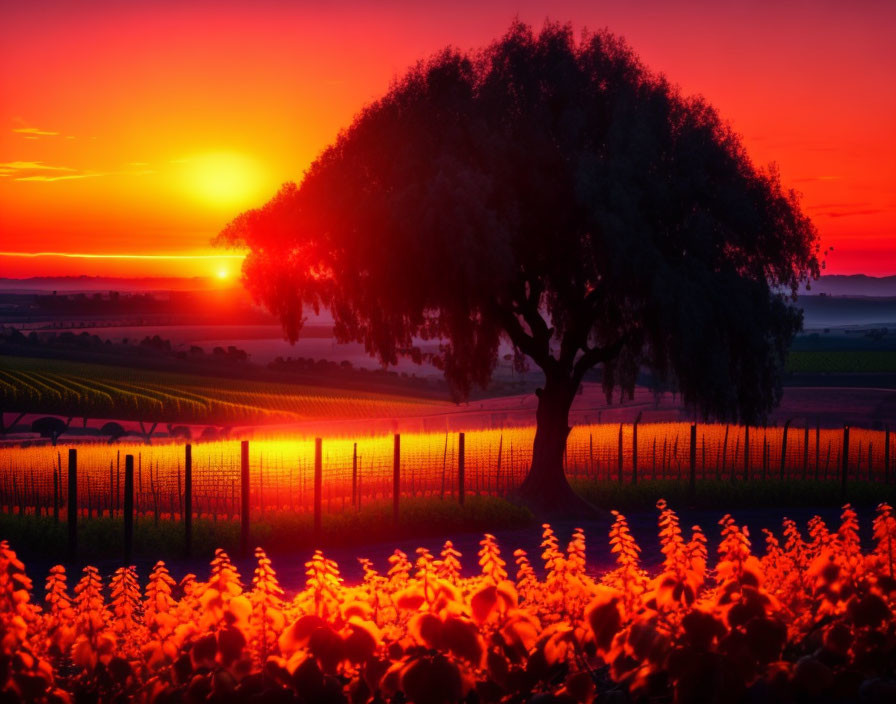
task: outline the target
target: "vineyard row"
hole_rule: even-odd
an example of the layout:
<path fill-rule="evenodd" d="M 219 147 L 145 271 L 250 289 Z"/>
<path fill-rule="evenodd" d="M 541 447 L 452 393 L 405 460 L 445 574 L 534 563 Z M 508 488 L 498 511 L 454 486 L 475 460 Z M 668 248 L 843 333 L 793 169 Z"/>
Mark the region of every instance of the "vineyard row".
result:
<path fill-rule="evenodd" d="M 748 428 L 736 426 L 669 423 L 577 426 L 570 434 L 565 459 L 566 474 L 573 479 L 614 480 L 627 484 L 647 479 L 719 480 L 794 479 L 890 481 L 893 462 L 890 430 L 797 428 Z M 458 499 L 462 484 L 468 494 L 508 496 L 519 487 L 530 465 L 534 427 L 474 431 L 463 434 L 422 433 L 401 435 L 401 450 L 397 460 L 391 436 L 322 439 L 320 454 L 322 512 L 333 513 L 400 496 Z M 199 518 L 236 519 L 242 514 L 243 470 L 246 466 L 249 513 L 253 520 L 277 512 L 311 512 L 314 506 L 315 440 L 255 440 L 244 464 L 238 441 L 205 443 L 191 446 L 192 513 Z M 134 505 L 137 516 L 154 516 L 156 520 L 182 519 L 185 511 L 185 451 L 183 445 L 122 444 L 113 449 L 104 443 L 78 445 L 77 512 L 84 517 L 120 515 L 123 505 L 125 455 L 134 456 Z M 44 446 L 0 449 L 0 511 L 25 514 L 64 515 L 68 486 L 67 467 L 62 449 Z"/>

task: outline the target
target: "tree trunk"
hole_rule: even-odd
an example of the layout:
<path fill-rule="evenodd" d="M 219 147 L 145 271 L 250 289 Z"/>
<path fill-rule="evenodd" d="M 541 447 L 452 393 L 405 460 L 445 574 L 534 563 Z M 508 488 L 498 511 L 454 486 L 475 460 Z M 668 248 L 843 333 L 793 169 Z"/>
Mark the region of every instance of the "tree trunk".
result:
<path fill-rule="evenodd" d="M 568 422 L 569 411 L 576 389 L 571 381 L 562 377 L 548 376 L 544 388 L 536 391 L 539 400 L 536 415 L 536 430 L 531 467 L 520 489 L 520 497 L 538 516 L 556 513 L 594 514 L 598 511 L 576 494 L 569 485 L 563 467 L 563 458 L 570 429 Z"/>

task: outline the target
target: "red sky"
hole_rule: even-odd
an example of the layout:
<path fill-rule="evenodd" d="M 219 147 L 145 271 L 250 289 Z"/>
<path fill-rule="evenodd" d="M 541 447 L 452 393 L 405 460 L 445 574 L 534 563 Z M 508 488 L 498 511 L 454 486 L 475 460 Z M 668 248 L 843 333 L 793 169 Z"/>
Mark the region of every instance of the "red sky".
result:
<path fill-rule="evenodd" d="M 455 2 L 434 3 L 388 2 L 318 3 L 297 0 L 199 3 L 51 2 L 4 3 L 0 30 L 0 276 L 76 274 L 199 275 L 238 271 L 239 259 L 222 259 L 207 243 L 240 210 L 263 203 L 283 181 L 298 180 L 309 163 L 365 103 L 381 94 L 408 65 L 450 43 L 464 49 L 479 47 L 502 34 L 515 16 L 540 27 L 546 17 L 572 23 L 575 29 L 607 27 L 625 37 L 650 68 L 664 72 L 687 93 L 703 93 L 735 127 L 756 163 L 777 162 L 785 182 L 803 193 L 803 203 L 832 252 L 827 259 L 828 273 L 896 274 L 896 2 L 806 2 L 696 2 Z M 114 255 L 101 258 L 10 255 L 41 252 Z"/>

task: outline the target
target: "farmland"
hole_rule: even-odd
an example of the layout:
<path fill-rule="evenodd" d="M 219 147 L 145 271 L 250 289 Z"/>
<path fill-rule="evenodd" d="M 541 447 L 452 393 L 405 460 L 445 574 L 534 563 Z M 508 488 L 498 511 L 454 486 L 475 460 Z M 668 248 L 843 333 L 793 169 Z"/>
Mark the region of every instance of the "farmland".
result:
<path fill-rule="evenodd" d="M 843 373 L 847 374 L 864 373 L 896 373 L 896 350 L 867 350 L 830 349 L 826 350 L 797 350 L 791 351 L 788 361 L 788 371 L 799 373 Z"/>
<path fill-rule="evenodd" d="M 21 412 L 54 414 L 80 417 L 157 422 L 231 425 L 237 424 L 286 423 L 310 419 L 333 418 L 360 418 L 419 415 L 447 405 L 423 398 L 291 384 L 278 384 L 229 378 L 208 378 L 182 374 L 137 370 L 121 367 L 75 363 L 56 360 L 4 357 L 0 378 L 0 407 Z"/>

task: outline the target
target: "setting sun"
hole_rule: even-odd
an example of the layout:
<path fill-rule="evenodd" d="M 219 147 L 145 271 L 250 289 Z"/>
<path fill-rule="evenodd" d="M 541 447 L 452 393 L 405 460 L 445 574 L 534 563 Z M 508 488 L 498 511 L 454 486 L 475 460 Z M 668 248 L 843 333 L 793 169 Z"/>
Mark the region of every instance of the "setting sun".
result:
<path fill-rule="evenodd" d="M 264 188 L 264 178 L 257 162 L 245 155 L 223 152 L 200 155 L 183 160 L 183 182 L 186 190 L 209 204 L 228 208 L 239 207 L 263 201 L 266 194 Z"/>

